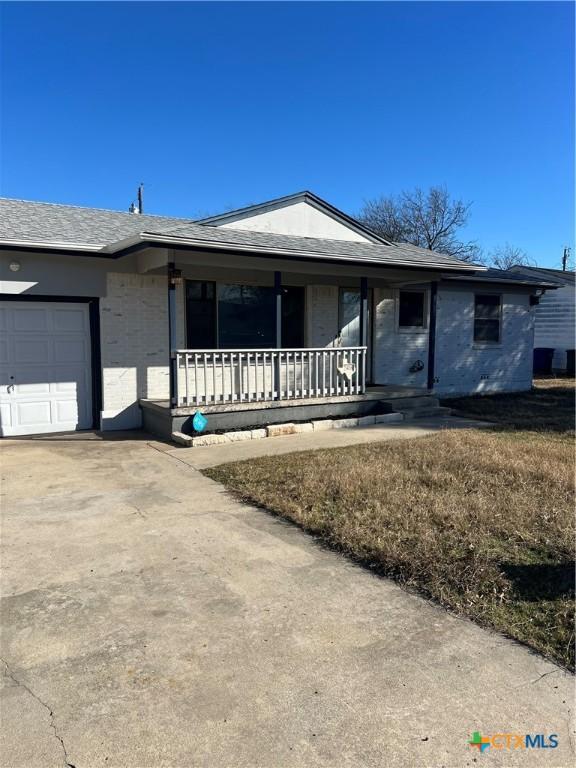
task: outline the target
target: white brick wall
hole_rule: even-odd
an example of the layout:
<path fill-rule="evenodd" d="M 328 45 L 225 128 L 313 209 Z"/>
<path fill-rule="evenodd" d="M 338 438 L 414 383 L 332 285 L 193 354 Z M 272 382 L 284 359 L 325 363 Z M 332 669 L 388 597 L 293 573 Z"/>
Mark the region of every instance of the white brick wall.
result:
<path fill-rule="evenodd" d="M 333 346 L 338 334 L 338 300 L 339 292 L 337 286 L 325 286 L 313 285 L 307 287 L 306 316 L 306 343 L 308 347 L 326 347 Z"/>
<path fill-rule="evenodd" d="M 141 415 L 138 406 L 138 398 L 151 398 L 166 399 L 169 395 L 167 282 L 165 276 L 154 276 L 134 274 L 109 273 L 107 277 L 107 294 L 100 302 L 101 332 L 101 348 L 103 379 L 103 400 L 102 429 L 120 429 L 138 427 L 141 423 Z M 184 306 L 182 288 L 177 291 L 179 346 L 184 344 Z"/>
<path fill-rule="evenodd" d="M 503 294 L 502 340 L 499 345 L 482 345 L 473 343 L 474 290 L 439 287 L 437 309 L 434 392 L 441 395 L 530 389 L 532 381 L 533 311 L 529 308 L 529 295 L 512 293 Z M 398 292 L 391 289 L 375 290 L 374 353 L 374 383 L 422 387 L 427 387 L 428 347 L 429 332 L 427 328 L 422 331 L 405 332 L 398 329 L 396 304 Z M 424 363 L 423 371 L 412 373 L 409 369 L 418 359 Z"/>
<path fill-rule="evenodd" d="M 373 332 L 373 376 L 375 384 L 390 384 L 406 386 L 427 387 L 428 329 L 406 331 L 397 327 L 397 313 L 396 306 L 398 291 L 391 289 L 374 289 L 374 305 L 375 313 Z M 424 369 L 418 372 L 411 372 L 410 368 L 419 360 L 424 363 Z"/>
<path fill-rule="evenodd" d="M 529 295 L 503 292 L 503 302 L 501 343 L 497 345 L 475 344 L 473 338 L 474 290 L 454 290 L 440 289 L 438 294 L 435 374 L 437 381 L 434 387 L 435 392 L 442 395 L 505 391 L 518 391 L 528 389 L 532 386 L 533 313 L 529 305 Z"/>

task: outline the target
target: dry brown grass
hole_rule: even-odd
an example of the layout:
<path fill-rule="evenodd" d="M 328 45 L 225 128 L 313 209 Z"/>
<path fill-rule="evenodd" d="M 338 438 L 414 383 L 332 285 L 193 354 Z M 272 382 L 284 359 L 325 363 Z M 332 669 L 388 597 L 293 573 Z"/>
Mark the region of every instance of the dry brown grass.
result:
<path fill-rule="evenodd" d="M 346 553 L 455 610 L 511 635 L 567 666 L 573 666 L 573 557 L 574 527 L 573 504 L 573 444 L 568 430 L 561 430 L 554 419 L 555 427 L 547 433 L 540 422 L 536 431 L 522 431 L 520 423 L 483 431 L 446 431 L 426 438 L 277 456 L 226 465 L 211 470 L 207 473 L 244 497 L 290 519 Z M 503 404 L 485 404 L 495 418 L 510 419 L 510 403 L 506 396 Z"/>

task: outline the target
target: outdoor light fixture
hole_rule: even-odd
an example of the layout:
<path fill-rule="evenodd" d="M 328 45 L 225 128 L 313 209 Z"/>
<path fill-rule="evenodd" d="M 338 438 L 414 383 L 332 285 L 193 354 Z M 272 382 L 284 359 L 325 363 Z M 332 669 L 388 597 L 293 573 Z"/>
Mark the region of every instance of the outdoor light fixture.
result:
<path fill-rule="evenodd" d="M 14 261 L 9 264 L 9 269 L 13 272 L 17 272 L 20 270 L 21 266 L 22 265 L 18 262 Z"/>
<path fill-rule="evenodd" d="M 173 268 L 175 269 L 170 270 L 169 275 L 169 280 L 170 284 L 174 286 L 182 284 L 182 270 Z"/>

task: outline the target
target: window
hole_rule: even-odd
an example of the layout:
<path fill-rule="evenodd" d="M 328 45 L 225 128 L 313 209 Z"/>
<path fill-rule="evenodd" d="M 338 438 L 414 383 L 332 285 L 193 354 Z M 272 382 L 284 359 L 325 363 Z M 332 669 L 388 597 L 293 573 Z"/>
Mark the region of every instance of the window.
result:
<path fill-rule="evenodd" d="M 274 288 L 248 285 L 224 284 L 186 280 L 186 311 L 187 345 L 188 349 L 243 348 L 263 348 L 276 346 L 276 300 Z M 282 286 L 282 347 L 297 348 L 304 346 L 304 318 L 305 296 L 304 287 Z"/>
<path fill-rule="evenodd" d="M 216 319 L 215 282 L 203 282 L 186 280 L 186 313 L 187 345 L 188 349 L 213 349 L 216 345 Z"/>
<path fill-rule="evenodd" d="M 400 328 L 425 328 L 425 291 L 406 291 L 400 290 L 399 297 L 398 324 Z"/>
<path fill-rule="evenodd" d="M 275 297 L 274 288 L 244 285 L 224 284 L 218 286 L 218 331 L 220 348 L 262 348 L 275 346 Z"/>
<path fill-rule="evenodd" d="M 476 294 L 475 299 L 474 322 L 474 341 L 482 343 L 496 343 L 500 342 L 501 325 L 501 296 L 493 294 Z"/>

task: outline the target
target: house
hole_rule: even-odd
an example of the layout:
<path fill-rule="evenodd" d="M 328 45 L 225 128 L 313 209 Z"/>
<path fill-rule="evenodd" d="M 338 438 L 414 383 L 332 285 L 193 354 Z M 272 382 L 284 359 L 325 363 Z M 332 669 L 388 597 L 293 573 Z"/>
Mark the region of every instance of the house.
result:
<path fill-rule="evenodd" d="M 492 270 L 414 246 L 388 242 L 311 192 L 304 192 L 199 221 L 10 199 L 0 200 L 1 432 L 5 436 L 95 428 L 105 430 L 145 427 L 161 433 L 193 432 L 192 419 L 199 409 L 208 420 L 208 430 L 400 409 L 418 403 L 435 410 L 434 396 L 529 389 L 531 385 L 534 308 L 542 289 L 554 287 L 547 278 Z"/>
<path fill-rule="evenodd" d="M 535 348 L 550 348 L 554 349 L 552 364 L 553 371 L 566 372 L 567 368 L 567 350 L 574 350 L 576 346 L 576 307 L 575 272 L 535 267 L 517 266 L 511 269 L 514 273 L 537 279 L 545 280 L 557 284 L 557 290 L 545 293 L 535 311 L 535 329 L 534 344 Z"/>

